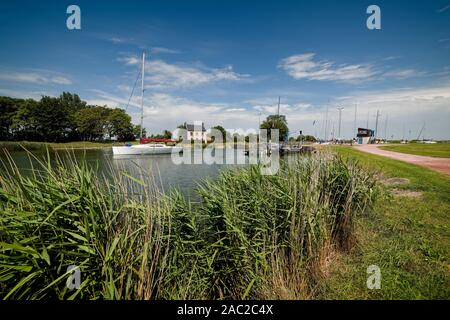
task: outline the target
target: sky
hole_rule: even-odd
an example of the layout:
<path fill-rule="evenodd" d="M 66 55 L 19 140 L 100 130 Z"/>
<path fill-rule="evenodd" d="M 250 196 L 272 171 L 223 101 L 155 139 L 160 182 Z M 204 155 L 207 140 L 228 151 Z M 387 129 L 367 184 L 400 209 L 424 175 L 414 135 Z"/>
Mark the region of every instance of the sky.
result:
<path fill-rule="evenodd" d="M 339 113 L 336 107 L 342 107 L 341 138 L 353 138 L 356 112 L 356 126 L 375 128 L 378 110 L 378 137 L 416 139 L 423 126 L 425 138 L 450 139 L 450 0 L 422 1 L 250 1 L 170 1 L 0 1 L 0 95 L 38 99 L 43 95 L 57 96 L 64 91 L 76 93 L 90 104 L 127 108 L 135 124 L 139 124 L 140 104 L 140 81 L 132 93 L 140 68 L 140 56 L 146 51 L 144 125 L 149 133 L 158 133 L 165 129 L 172 130 L 184 122 L 204 121 L 207 127 L 221 125 L 228 129 L 254 129 L 266 117 L 277 112 L 278 97 L 281 96 L 280 113 L 286 115 L 291 136 L 296 136 L 300 131 L 322 138 L 338 135 Z M 66 25 L 68 5 L 79 5 L 81 12 L 81 30 L 69 30 Z M 377 4 L 381 11 L 381 30 L 367 29 L 367 6 Z"/>

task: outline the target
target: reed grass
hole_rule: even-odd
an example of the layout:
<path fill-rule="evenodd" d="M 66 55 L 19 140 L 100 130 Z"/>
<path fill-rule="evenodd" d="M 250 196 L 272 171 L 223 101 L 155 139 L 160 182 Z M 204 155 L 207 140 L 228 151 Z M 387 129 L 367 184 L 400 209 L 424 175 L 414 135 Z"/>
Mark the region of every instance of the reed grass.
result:
<path fill-rule="evenodd" d="M 0 192 L 0 279 L 3 299 L 72 299 L 76 298 L 97 299 L 148 299 L 158 296 L 158 282 L 164 268 L 163 260 L 166 252 L 162 251 L 165 233 L 163 211 L 166 205 L 150 193 L 155 188 L 138 188 L 141 195 L 135 196 L 137 187 L 142 186 L 125 173 L 114 175 L 112 181 L 96 175 L 96 167 L 89 167 L 85 162 L 77 163 L 71 158 L 57 158 L 56 163 L 44 162 L 30 154 L 38 164 L 31 176 L 23 176 L 11 159 L 3 167 Z M 65 283 L 69 275 L 66 271 L 71 264 L 80 267 L 82 278 L 81 288 L 72 292 L 68 291 Z"/>
<path fill-rule="evenodd" d="M 25 147 L 25 149 L 31 151 L 44 151 L 44 153 L 49 146 L 49 144 L 44 142 L 36 142 L 22 141 L 18 142 L 14 141 L 0 141 L 0 150 L 15 151 L 23 151 Z"/>
<path fill-rule="evenodd" d="M 205 182 L 198 191 L 203 201 L 200 209 L 207 218 L 210 237 L 208 243 L 210 255 L 215 257 L 213 267 L 212 278 L 209 282 L 214 284 L 212 296 L 221 298 L 288 299 L 310 298 L 313 294 L 316 282 L 320 280 L 326 270 L 327 261 L 335 250 L 348 250 L 355 243 L 352 236 L 354 215 L 365 213 L 376 196 L 377 189 L 374 177 L 351 162 L 345 162 L 338 157 L 324 158 L 314 156 L 301 158 L 288 164 L 283 164 L 280 172 L 273 176 L 263 176 L 257 166 L 222 173 L 218 180 Z"/>
<path fill-rule="evenodd" d="M 9 157 L 0 170 L 0 298 L 6 299 L 301 299 L 314 297 L 317 284 L 324 276 L 334 252 L 350 250 L 354 244 L 353 221 L 356 215 L 366 213 L 376 197 L 378 188 L 374 176 L 356 164 L 333 155 L 325 157 L 315 155 L 282 164 L 279 174 L 263 176 L 258 165 L 223 171 L 217 179 L 203 181 L 197 189 L 200 202 L 188 202 L 175 189 L 163 194 L 157 187 L 151 173 L 142 170 L 138 177 L 111 166 L 108 177 L 98 175 L 96 167 L 70 157 L 44 161 L 34 158 L 38 164 L 32 175 L 24 176 Z M 69 291 L 66 286 L 69 265 L 78 265 L 81 271 L 82 283 L 80 290 Z"/>

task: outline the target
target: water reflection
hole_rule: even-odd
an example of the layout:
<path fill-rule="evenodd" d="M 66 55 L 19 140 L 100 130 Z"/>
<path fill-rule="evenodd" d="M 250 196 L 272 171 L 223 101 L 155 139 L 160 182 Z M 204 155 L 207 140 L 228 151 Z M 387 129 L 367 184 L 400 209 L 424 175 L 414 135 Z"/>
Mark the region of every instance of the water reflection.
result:
<path fill-rule="evenodd" d="M 155 182 L 163 191 L 167 191 L 171 188 L 178 188 L 184 196 L 191 198 L 195 198 L 194 191 L 200 181 L 207 178 L 215 178 L 221 170 L 232 168 L 240 165 L 214 164 L 181 164 L 177 165 L 173 162 L 170 154 L 152 155 L 122 155 L 124 156 L 113 155 L 112 149 L 83 150 L 57 151 L 56 155 L 64 159 L 69 156 L 78 160 L 84 160 L 95 168 L 98 174 L 110 177 L 111 171 L 122 172 L 126 172 L 137 179 L 146 178 L 141 176 L 143 172 L 149 176 L 153 176 Z M 21 172 L 25 174 L 29 174 L 32 167 L 39 168 L 38 161 L 32 157 L 25 151 L 15 151 L 10 153 L 11 157 Z M 236 152 L 242 152 L 241 150 L 225 149 L 227 160 L 236 157 Z M 39 159 L 46 159 L 46 153 L 32 153 Z M 6 158 L 5 154 L 1 152 L 0 159 L 5 163 Z M 54 162 L 56 157 L 52 152 L 50 161 Z"/>

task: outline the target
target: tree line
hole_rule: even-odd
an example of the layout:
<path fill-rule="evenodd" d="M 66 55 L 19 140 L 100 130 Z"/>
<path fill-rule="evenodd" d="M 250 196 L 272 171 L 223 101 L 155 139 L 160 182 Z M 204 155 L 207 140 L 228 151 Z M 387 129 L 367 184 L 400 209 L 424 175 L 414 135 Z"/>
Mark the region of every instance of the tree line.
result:
<path fill-rule="evenodd" d="M 109 108 L 105 106 L 89 105 L 76 94 L 64 92 L 58 97 L 43 96 L 39 101 L 31 99 L 22 99 L 0 96 L 0 141 L 32 141 L 55 142 L 84 141 L 100 141 L 109 140 L 114 137 L 119 141 L 131 141 L 140 136 L 140 126 L 131 124 L 131 117 L 121 108 Z M 279 129 L 279 141 L 286 141 L 289 130 L 285 116 L 279 115 L 270 115 L 261 124 L 260 129 L 268 129 L 268 134 L 270 138 L 272 129 Z M 167 129 L 161 134 L 151 134 L 150 138 L 171 138 L 172 134 Z M 220 130 L 225 138 L 225 129 L 220 125 L 213 128 Z M 144 128 L 143 135 L 147 136 Z"/>
<path fill-rule="evenodd" d="M 31 141 L 59 142 L 78 141 L 99 141 L 108 140 L 114 137 L 120 141 L 127 141 L 134 140 L 139 134 L 140 126 L 134 126 L 131 122 L 131 118 L 123 109 L 104 106 L 89 105 L 76 94 L 64 92 L 58 97 L 43 96 L 39 101 L 32 99 L 22 99 L 0 96 L 0 141 L 20 141 L 24 140 Z"/>

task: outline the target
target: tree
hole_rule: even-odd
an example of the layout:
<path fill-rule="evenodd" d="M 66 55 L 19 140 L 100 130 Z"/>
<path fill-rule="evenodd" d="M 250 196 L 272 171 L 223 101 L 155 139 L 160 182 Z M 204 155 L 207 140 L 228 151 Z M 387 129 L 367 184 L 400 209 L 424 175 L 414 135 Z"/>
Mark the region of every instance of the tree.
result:
<path fill-rule="evenodd" d="M 116 136 L 118 141 L 126 141 L 135 139 L 133 132 L 133 127 L 131 121 L 131 117 L 122 109 L 116 108 L 114 109 L 109 109 L 106 121 L 107 121 L 107 126 L 109 137 Z"/>
<path fill-rule="evenodd" d="M 279 115 L 269 115 L 263 122 L 260 127 L 262 129 L 267 129 L 268 133 L 268 137 L 271 137 L 271 130 L 274 129 L 278 129 L 279 131 L 279 141 L 284 141 L 288 133 L 288 129 L 287 122 L 285 116 Z"/>
<path fill-rule="evenodd" d="M 162 134 L 153 134 L 152 133 L 151 138 L 164 139 L 171 139 L 172 137 L 172 132 L 171 132 L 168 130 L 164 130 Z"/>
<path fill-rule="evenodd" d="M 254 142 L 259 142 L 259 135 L 254 133 L 251 133 L 245 136 L 245 142 L 247 142 L 247 143 L 251 141 Z"/>
<path fill-rule="evenodd" d="M 68 139 L 70 129 L 70 116 L 63 107 L 59 98 L 56 98 L 47 96 L 43 96 L 39 102 L 38 106 L 34 113 L 34 118 L 36 122 L 38 133 L 42 136 L 42 140 L 45 141 L 60 142 Z"/>
<path fill-rule="evenodd" d="M 21 140 L 38 141 L 43 139 L 42 133 L 40 130 L 40 126 L 39 119 L 37 115 L 39 107 L 39 103 L 36 101 L 31 99 L 27 99 L 20 102 L 20 104 L 12 119 L 12 124 L 11 126 L 14 140 Z"/>
<path fill-rule="evenodd" d="M 109 139 L 114 136 L 120 141 L 127 141 L 135 139 L 134 130 L 130 116 L 126 114 L 124 110 L 119 108 L 111 109 L 105 106 L 101 107 L 97 106 L 92 106 L 79 110 L 76 117 L 76 124 L 81 136 L 85 140 L 89 140 L 93 141 L 98 140 L 103 140 L 107 135 Z"/>
<path fill-rule="evenodd" d="M 296 141 L 312 142 L 316 142 L 317 141 L 315 137 L 311 135 L 299 135 L 296 139 Z"/>
<path fill-rule="evenodd" d="M 134 125 L 133 128 L 133 133 L 135 137 L 136 139 L 136 137 L 140 137 L 141 131 L 141 126 L 139 125 Z M 145 128 L 143 128 L 142 133 L 144 137 L 147 136 L 147 133 Z"/>
<path fill-rule="evenodd" d="M 76 116 L 77 112 L 85 108 L 86 108 L 86 102 L 82 101 L 78 95 L 67 92 L 63 92 L 59 98 L 61 106 L 67 114 L 69 122 L 68 125 L 68 130 L 69 140 L 76 140 L 79 138 L 79 134 L 78 129 L 76 123 Z"/>
<path fill-rule="evenodd" d="M 214 127 L 211 128 L 214 129 L 219 130 L 222 134 L 222 138 L 223 140 L 221 141 L 225 141 L 226 137 L 226 132 L 225 128 L 221 127 L 223 126 L 218 125 Z"/>
<path fill-rule="evenodd" d="M 60 142 L 64 141 L 91 140 L 103 140 L 105 135 L 116 136 L 120 141 L 136 139 L 134 133 L 136 129 L 131 122 L 131 118 L 123 109 L 112 109 L 105 106 L 88 106 L 78 95 L 67 92 L 63 92 L 59 97 L 44 96 L 38 101 L 31 99 L 24 100 L 5 97 L 0 97 L 0 140 L 20 140 Z"/>
<path fill-rule="evenodd" d="M 85 108 L 78 111 L 75 117 L 78 130 L 82 139 L 90 141 L 102 140 L 106 131 L 106 120 L 108 116 L 109 110 L 105 107 L 93 106 L 89 106 Z"/>
<path fill-rule="evenodd" d="M 171 139 L 172 137 L 172 132 L 168 130 L 164 130 L 163 133 L 163 137 L 166 139 Z"/>
<path fill-rule="evenodd" d="M 13 120 L 14 116 L 19 108 L 21 103 L 24 101 L 20 99 L 14 99 L 9 97 L 5 97 L 1 96 L 0 99 L 0 141 L 4 140 L 8 140 L 12 138 L 12 134 Z"/>

